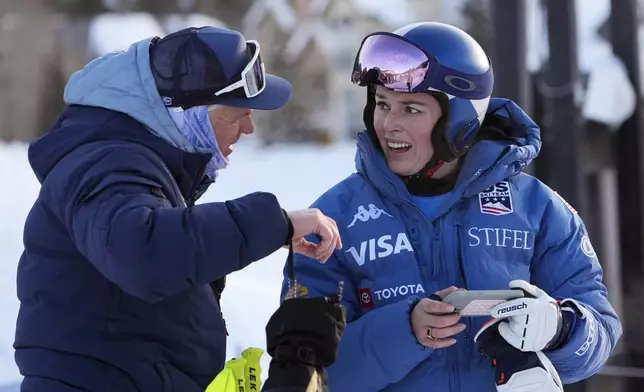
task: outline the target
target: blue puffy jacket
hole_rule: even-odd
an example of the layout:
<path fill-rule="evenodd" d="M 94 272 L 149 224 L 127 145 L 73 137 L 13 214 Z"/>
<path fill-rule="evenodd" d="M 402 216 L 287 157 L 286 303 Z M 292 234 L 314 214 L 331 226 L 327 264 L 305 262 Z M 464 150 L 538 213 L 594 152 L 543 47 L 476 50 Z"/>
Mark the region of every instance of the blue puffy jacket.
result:
<path fill-rule="evenodd" d="M 344 281 L 348 324 L 340 345 L 338 361 L 329 369 L 330 391 L 453 391 L 495 392 L 494 372 L 489 360 L 480 355 L 472 339 L 487 318 L 464 318 L 467 329 L 457 336 L 457 344 L 447 349 L 429 349 L 419 344 L 411 330 L 409 314 L 415 301 L 451 285 L 472 290 L 507 289 L 510 280 L 525 279 L 558 299 L 574 298 L 580 306 L 566 343 L 547 354 L 566 384 L 590 377 L 605 363 L 622 332 L 621 325 L 607 298 L 600 265 L 596 258 L 581 219 L 563 200 L 539 180 L 522 172 L 523 168 L 538 155 L 540 144 L 539 129 L 516 105 L 507 100 L 493 99 L 489 110 L 514 120 L 512 135 L 516 141 L 481 140 L 467 154 L 453 192 L 436 199 L 435 213 L 428 217 L 423 211 L 422 199 L 410 195 L 401 179 L 390 171 L 383 156 L 372 144 L 366 132 L 359 135 L 356 162 L 357 171 L 322 195 L 313 205 L 336 220 L 345 246 L 325 264 L 296 255 L 296 277 L 311 295 L 332 295 L 337 289 L 338 281 Z"/>
<path fill-rule="evenodd" d="M 69 105 L 51 131 L 29 146 L 29 162 L 43 187 L 27 218 L 24 233 L 25 250 L 18 265 L 17 285 L 20 304 L 15 342 L 17 367 L 25 377 L 22 391 L 156 391 L 202 392 L 225 365 L 226 332 L 218 301 L 209 284 L 279 249 L 287 239 L 288 224 L 274 195 L 257 193 L 223 203 L 208 203 L 190 206 L 209 184 L 201 180 L 212 154 L 197 151 L 182 137 L 158 95 L 149 66 L 149 39 L 132 46 L 128 51 L 99 58 L 71 77 L 64 96 Z"/>

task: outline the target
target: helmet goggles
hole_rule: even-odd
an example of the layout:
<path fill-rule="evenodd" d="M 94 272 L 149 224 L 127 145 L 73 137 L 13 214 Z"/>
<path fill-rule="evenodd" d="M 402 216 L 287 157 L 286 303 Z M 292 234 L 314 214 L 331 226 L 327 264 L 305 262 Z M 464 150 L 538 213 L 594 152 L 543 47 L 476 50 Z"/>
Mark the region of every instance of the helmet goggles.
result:
<path fill-rule="evenodd" d="M 366 86 L 376 83 L 394 91 L 403 92 L 439 91 L 450 95 L 468 99 L 483 99 L 490 96 L 492 83 L 488 83 L 487 78 L 493 77 L 492 72 L 476 75 L 465 74 L 440 64 L 437 59 L 403 37 L 391 33 L 379 32 L 367 36 L 363 41 L 356 57 L 351 77 L 352 83 L 361 86 Z"/>

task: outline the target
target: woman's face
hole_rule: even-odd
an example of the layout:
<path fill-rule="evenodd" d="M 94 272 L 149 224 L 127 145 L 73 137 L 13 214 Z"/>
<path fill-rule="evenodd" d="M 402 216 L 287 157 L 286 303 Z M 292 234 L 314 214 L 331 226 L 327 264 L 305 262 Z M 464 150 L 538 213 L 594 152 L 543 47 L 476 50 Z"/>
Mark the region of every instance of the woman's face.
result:
<path fill-rule="evenodd" d="M 443 114 L 438 100 L 429 94 L 423 93 L 407 93 L 395 92 L 381 86 L 377 86 L 375 96 L 376 106 L 374 112 L 374 128 L 381 146 L 391 170 L 398 175 L 405 176 L 413 175 L 420 171 L 431 158 L 434 152 L 431 140 L 432 131 Z"/>

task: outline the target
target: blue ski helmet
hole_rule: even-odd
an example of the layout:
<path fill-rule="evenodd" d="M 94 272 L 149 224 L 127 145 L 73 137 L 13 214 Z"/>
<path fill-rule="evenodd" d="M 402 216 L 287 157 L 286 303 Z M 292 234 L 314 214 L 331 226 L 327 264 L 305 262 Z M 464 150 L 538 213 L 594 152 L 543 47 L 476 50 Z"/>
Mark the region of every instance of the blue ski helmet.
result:
<path fill-rule="evenodd" d="M 485 116 L 494 86 L 494 77 L 491 61 L 482 48 L 470 35 L 460 29 L 450 25 L 434 22 L 423 22 L 407 25 L 393 32 L 376 32 L 365 37 L 357 54 L 351 78 L 352 82 L 360 86 L 368 86 L 368 98 L 364 114 L 364 120 L 368 131 L 373 131 L 374 91 L 377 84 L 398 92 L 426 92 L 437 98 L 444 113 L 433 132 L 432 139 L 435 153 L 425 170 L 462 156 L 475 142 L 477 133 Z"/>

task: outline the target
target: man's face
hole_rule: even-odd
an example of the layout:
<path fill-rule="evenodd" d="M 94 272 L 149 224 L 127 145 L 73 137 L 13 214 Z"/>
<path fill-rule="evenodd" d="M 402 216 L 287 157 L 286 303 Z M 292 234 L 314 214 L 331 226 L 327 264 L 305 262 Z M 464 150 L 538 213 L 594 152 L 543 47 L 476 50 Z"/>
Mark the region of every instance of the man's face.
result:
<path fill-rule="evenodd" d="M 421 93 L 407 93 L 395 92 L 378 85 L 375 96 L 376 106 L 374 112 L 374 128 L 389 166 L 394 173 L 403 176 L 413 175 L 420 171 L 430 159 L 434 153 L 431 137 L 434 127 L 443 114 L 438 100 L 429 94 Z"/>
<path fill-rule="evenodd" d="M 218 146 L 224 157 L 228 157 L 232 153 L 234 144 L 238 142 L 242 134 L 252 134 L 255 128 L 252 118 L 252 109 L 234 107 L 228 106 L 218 105 L 209 108 L 209 117 L 215 133 Z"/>

